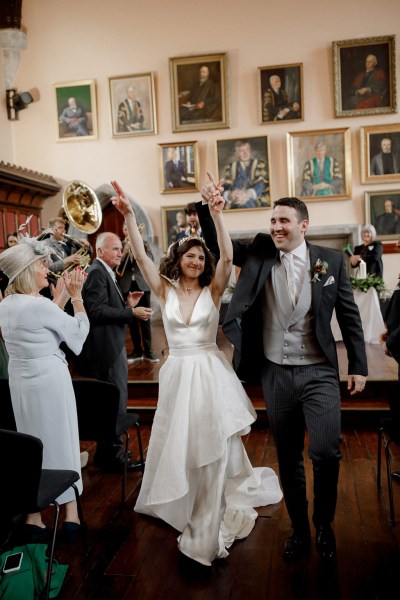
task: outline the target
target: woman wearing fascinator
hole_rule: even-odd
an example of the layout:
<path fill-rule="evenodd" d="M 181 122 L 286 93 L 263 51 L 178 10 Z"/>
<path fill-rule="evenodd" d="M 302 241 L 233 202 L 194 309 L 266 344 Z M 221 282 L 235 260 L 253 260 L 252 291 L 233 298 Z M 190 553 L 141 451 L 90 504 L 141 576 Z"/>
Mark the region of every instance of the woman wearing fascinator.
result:
<path fill-rule="evenodd" d="M 48 249 L 44 243 L 33 238 L 23 237 L 19 243 L 0 254 L 0 268 L 8 278 L 8 285 L 0 305 L 0 326 L 9 358 L 8 372 L 11 396 L 17 431 L 39 437 L 43 444 L 43 468 L 75 470 L 80 474 L 80 450 L 75 398 L 70 375 L 64 353 L 58 347 L 64 341 L 74 353 L 79 354 L 89 331 L 89 322 L 83 306 L 81 292 L 85 274 L 79 268 L 60 279 L 55 289 L 54 302 L 39 294 L 40 290 L 48 286 Z M 66 512 L 63 529 L 65 541 L 74 541 L 80 532 L 80 524 L 74 492 L 72 488 L 56 499 L 61 504 L 65 504 Z M 48 531 L 39 513 L 27 515 L 23 531 L 27 541 L 36 542 Z M 62 310 L 70 298 L 74 311 L 74 316 L 70 316 Z M 77 482 L 78 491 L 82 493 L 82 479 Z"/>
<path fill-rule="evenodd" d="M 230 277 L 232 265 L 232 245 L 222 218 L 223 205 L 221 181 L 216 185 L 210 176 L 212 183 L 209 206 L 217 232 L 220 255 L 217 265 L 202 238 L 195 236 L 183 238 L 171 245 L 167 256 L 161 260 L 159 271 L 146 254 L 131 205 L 117 182 L 111 182 L 118 196 L 111 200 L 125 218 L 132 250 L 143 275 L 160 302 L 164 326 L 170 352 L 159 373 L 159 400 L 153 423 L 144 476 L 135 511 L 162 519 L 179 531 L 178 546 L 181 553 L 208 567 L 214 559 L 228 556 L 228 549 L 236 539 L 248 536 L 254 526 L 257 514 L 253 507 L 276 503 L 282 498 L 277 476 L 271 468 L 252 468 L 240 437 L 249 433 L 251 424 L 256 420 L 255 411 L 232 367 L 215 343 L 222 295 Z"/>

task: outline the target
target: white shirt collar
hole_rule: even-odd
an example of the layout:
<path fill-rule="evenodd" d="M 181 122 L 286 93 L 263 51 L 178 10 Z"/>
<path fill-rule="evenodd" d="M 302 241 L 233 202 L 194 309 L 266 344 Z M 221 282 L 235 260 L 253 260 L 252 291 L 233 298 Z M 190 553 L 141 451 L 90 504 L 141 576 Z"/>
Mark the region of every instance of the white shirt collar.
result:
<path fill-rule="evenodd" d="M 96 257 L 98 261 L 102 263 L 102 264 L 106 269 L 107 271 L 111 276 L 115 281 L 115 274 L 113 270 L 108 264 L 104 262 L 101 258 L 97 257 Z"/>
<path fill-rule="evenodd" d="M 293 250 L 291 252 L 292 255 L 296 257 L 300 260 L 305 263 L 307 261 L 308 255 L 308 251 L 306 243 L 304 239 L 303 242 L 297 247 Z M 282 255 L 287 254 L 286 252 L 280 251 L 280 257 L 282 260 Z"/>

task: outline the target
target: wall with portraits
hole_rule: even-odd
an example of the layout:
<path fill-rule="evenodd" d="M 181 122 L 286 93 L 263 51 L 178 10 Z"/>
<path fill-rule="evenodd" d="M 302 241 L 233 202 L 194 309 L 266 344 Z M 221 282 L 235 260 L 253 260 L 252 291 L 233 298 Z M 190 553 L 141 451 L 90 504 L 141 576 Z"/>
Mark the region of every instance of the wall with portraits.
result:
<path fill-rule="evenodd" d="M 256 230 L 269 227 L 272 200 L 296 191 L 298 176 L 319 141 L 325 144 L 327 156 L 335 150 L 337 165 L 331 165 L 341 185 L 322 195 L 315 185 L 305 193 L 312 225 L 354 224 L 366 222 L 366 194 L 389 191 L 394 199 L 400 187 L 400 177 L 363 182 L 362 159 L 364 151 L 362 129 L 381 126 L 390 128 L 400 121 L 395 105 L 396 75 L 390 67 L 391 53 L 389 37 L 399 33 L 400 7 L 398 0 L 386 0 L 384 10 L 376 0 L 321 2 L 306 0 L 297 4 L 287 0 L 276 3 L 255 0 L 226 2 L 181 0 L 134 3 L 129 0 L 115 0 L 111 5 L 95 1 L 23 0 L 22 23 L 28 38 L 28 48 L 22 54 L 15 85 L 21 92 L 37 87 L 41 98 L 20 113 L 18 122 L 6 122 L 2 103 L 0 124 L 7 134 L 0 142 L 2 157 L 20 166 L 52 175 L 62 181 L 81 179 L 94 188 L 114 178 L 146 209 L 162 246 L 163 242 L 163 215 L 167 209 L 194 201 L 208 170 L 215 173 L 231 164 L 236 142 L 254 139 L 249 149 L 256 154 L 258 187 L 252 194 L 233 194 L 226 218 L 229 230 Z M 378 105 L 358 107 L 347 92 L 368 55 L 374 53 L 380 58 L 385 84 L 383 110 Z M 162 148 L 180 147 L 188 177 L 171 189 L 166 182 Z M 83 128 L 60 128 L 59 116 L 74 95 L 88 115 Z M 278 75 L 291 109 L 286 115 L 266 106 L 270 77 Z M 384 254 L 385 278 L 389 287 L 394 287 L 398 272 L 398 254 Z M 209 97 L 201 99 L 202 90 L 195 89 L 201 75 L 208 79 Z M 60 201 L 46 204 L 44 219 L 57 213 Z M 332 42 L 352 40 L 349 45 L 332 47 Z M 395 58 L 399 64 L 400 39 L 396 40 Z M 218 148 L 227 162 L 222 166 Z M 357 45 L 358 39 L 371 41 Z M 132 102 L 123 104 L 130 94 Z M 183 151 L 195 147 L 197 152 Z"/>

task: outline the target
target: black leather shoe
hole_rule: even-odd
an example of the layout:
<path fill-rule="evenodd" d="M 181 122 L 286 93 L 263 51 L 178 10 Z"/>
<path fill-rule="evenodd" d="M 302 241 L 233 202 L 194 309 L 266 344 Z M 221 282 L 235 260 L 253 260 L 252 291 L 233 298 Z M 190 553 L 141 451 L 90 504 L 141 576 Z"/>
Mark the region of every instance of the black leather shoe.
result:
<path fill-rule="evenodd" d="M 293 529 L 285 544 L 283 555 L 283 558 L 288 561 L 296 560 L 307 554 L 309 550 L 310 546 L 310 538 L 309 534 L 302 534 L 298 533 L 295 529 Z"/>
<path fill-rule="evenodd" d="M 128 472 L 137 470 L 142 468 L 142 464 L 141 461 L 129 460 L 128 462 L 128 466 L 127 468 Z"/>
<path fill-rule="evenodd" d="M 393 471 L 391 474 L 392 479 L 400 483 L 400 471 Z"/>
<path fill-rule="evenodd" d="M 71 544 L 76 542 L 82 534 L 83 528 L 81 525 L 73 522 L 64 521 L 62 528 L 62 536 L 65 543 Z"/>
<path fill-rule="evenodd" d="M 328 561 L 334 561 L 336 558 L 336 544 L 335 537 L 334 533 L 330 524 L 326 525 L 321 525 L 317 526 L 316 531 L 316 547 L 321 559 Z"/>
<path fill-rule="evenodd" d="M 43 527 L 37 526 L 33 524 L 29 524 L 25 523 L 22 527 L 21 535 L 24 539 L 24 543 L 38 543 L 42 542 L 44 537 L 53 530 L 49 527 Z"/>

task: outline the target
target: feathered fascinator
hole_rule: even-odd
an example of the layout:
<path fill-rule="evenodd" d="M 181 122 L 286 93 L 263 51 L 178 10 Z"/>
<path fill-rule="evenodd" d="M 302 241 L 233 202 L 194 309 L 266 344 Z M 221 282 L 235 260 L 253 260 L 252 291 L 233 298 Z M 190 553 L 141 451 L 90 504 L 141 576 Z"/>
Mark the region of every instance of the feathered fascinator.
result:
<path fill-rule="evenodd" d="M 8 278 L 8 284 L 12 283 L 17 276 L 26 268 L 40 258 L 48 258 L 50 254 L 51 250 L 44 242 L 38 240 L 34 237 L 30 237 L 26 235 L 20 234 L 18 244 L 7 249 L 0 254 L 0 268 Z M 20 227 L 19 231 L 25 229 L 28 222 L 28 221 Z"/>

